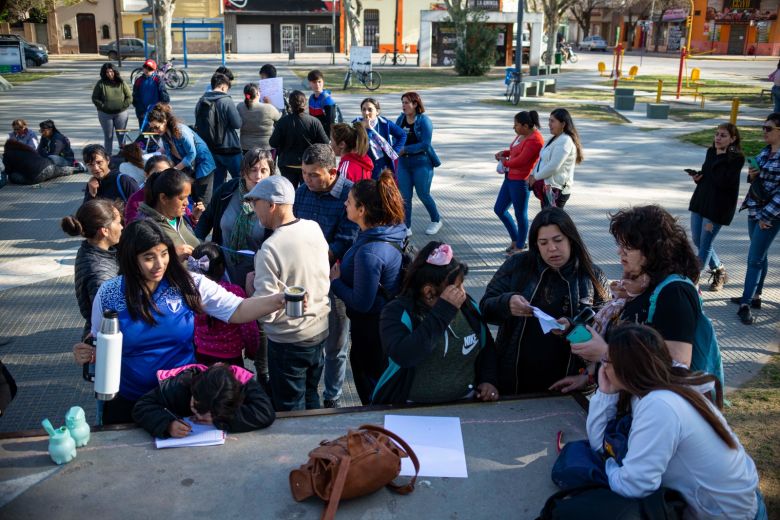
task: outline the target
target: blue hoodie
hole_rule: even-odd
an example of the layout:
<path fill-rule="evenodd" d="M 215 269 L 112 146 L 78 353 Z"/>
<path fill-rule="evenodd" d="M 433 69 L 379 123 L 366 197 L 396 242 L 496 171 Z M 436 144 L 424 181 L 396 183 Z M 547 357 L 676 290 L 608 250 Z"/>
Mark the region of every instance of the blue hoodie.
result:
<path fill-rule="evenodd" d="M 387 242 L 393 242 L 401 246 L 405 238 L 406 228 L 404 224 L 389 226 L 379 226 L 359 232 L 354 244 L 345 254 L 341 263 L 341 277 L 331 282 L 331 289 L 345 304 L 349 311 L 374 314 L 379 313 L 387 302 L 383 291 L 379 290 L 380 283 L 389 294 L 397 294 L 401 285 L 400 274 L 402 259 L 400 250 Z"/>

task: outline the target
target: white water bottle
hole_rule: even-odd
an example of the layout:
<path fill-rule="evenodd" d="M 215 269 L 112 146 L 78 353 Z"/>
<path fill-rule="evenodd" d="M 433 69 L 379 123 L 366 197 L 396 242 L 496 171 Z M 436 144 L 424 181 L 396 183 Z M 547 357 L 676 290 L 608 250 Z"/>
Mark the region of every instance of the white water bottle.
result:
<path fill-rule="evenodd" d="M 119 329 L 117 312 L 113 310 L 106 310 L 97 337 L 96 348 L 95 375 L 94 388 L 96 399 L 104 401 L 112 400 L 119 391 L 121 370 L 122 348 L 123 335 Z"/>

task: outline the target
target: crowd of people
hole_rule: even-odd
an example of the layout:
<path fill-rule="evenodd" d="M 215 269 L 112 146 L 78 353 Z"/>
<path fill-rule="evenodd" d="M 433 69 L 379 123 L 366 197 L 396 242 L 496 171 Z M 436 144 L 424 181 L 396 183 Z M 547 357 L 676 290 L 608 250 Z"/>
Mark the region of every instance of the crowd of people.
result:
<path fill-rule="evenodd" d="M 571 113 L 561 107 L 551 111 L 545 140 L 537 111 L 517 112 L 511 146 L 495 154 L 497 172 L 504 178 L 493 209 L 510 234 L 505 259 L 478 302 L 463 288 L 469 269 L 450 244 L 433 240 L 416 252 L 410 247 L 412 196 L 415 190 L 431 221 L 424 233 L 435 236 L 443 223 L 430 189 L 435 169 L 442 164 L 432 144 L 434 126 L 418 93 L 404 92 L 396 122 L 382 116 L 376 98 L 363 99 L 360 118 L 345 124 L 319 70 L 308 74 L 311 97 L 298 90 L 290 91 L 284 108 L 274 108 L 255 83 L 248 83 L 238 104 L 230 96 L 234 75 L 220 67 L 196 107 L 194 130 L 175 115 L 150 59 L 131 90 L 110 63 L 103 67 L 93 95 L 105 143 L 86 145 L 81 155 L 90 175 L 82 206 L 61 221 L 64 232 L 84 237 L 75 265 L 76 297 L 86 325 L 73 354 L 79 364 L 94 360 L 93 342 L 105 311 L 117 311 L 124 338 L 119 396 L 100 409 L 100 424 L 135 421 L 156 436 L 185 436 L 189 429 L 174 415 L 184 415 L 237 432 L 271 425 L 275 412 L 339 406 L 349 361 L 361 404 L 441 403 L 462 399 L 494 401 L 505 395 L 595 389 L 587 426 L 592 450 L 602 454 L 605 424 L 617 415 L 631 415 L 629 446 L 620 463 L 604 457 L 610 489 L 625 497 L 643 497 L 664 485 L 681 491 L 694 517 L 765 518 L 755 467 L 719 411 L 723 375 L 717 342 L 702 340 L 701 331 L 708 323 L 698 292 L 703 269 L 710 272 L 709 291 L 719 291 L 729 279 L 713 245 L 719 230 L 734 219 L 744 159 L 736 126 L 720 124 L 700 170 L 689 170 L 693 184 L 690 235 L 677 219 L 657 204 L 615 210 L 608 223 L 624 273 L 611 284 L 594 261 L 574 221 L 564 209 L 572 193 L 575 169 L 585 156 Z M 753 323 L 752 308 L 760 307 L 769 249 L 780 223 L 780 114 L 770 114 L 763 126 L 767 147 L 750 163 L 745 201 L 750 241 L 743 295 L 734 299 L 742 323 Z M 41 138 L 17 119 L 10 137 L 55 162 L 73 162 L 73 151 L 51 121 L 41 122 Z M 156 135 L 158 147 L 141 158 L 137 143 L 126 144 L 121 131 L 132 103 L 141 127 Z M 293 289 L 306 295 L 300 316 L 285 312 L 285 294 Z M 529 226 L 528 204 L 531 193 L 542 207 Z M 539 313 L 555 317 L 560 325 L 549 333 Z M 276 69 L 266 64 L 260 77 L 276 77 Z M 118 137 L 119 156 L 112 156 L 113 135 Z"/>

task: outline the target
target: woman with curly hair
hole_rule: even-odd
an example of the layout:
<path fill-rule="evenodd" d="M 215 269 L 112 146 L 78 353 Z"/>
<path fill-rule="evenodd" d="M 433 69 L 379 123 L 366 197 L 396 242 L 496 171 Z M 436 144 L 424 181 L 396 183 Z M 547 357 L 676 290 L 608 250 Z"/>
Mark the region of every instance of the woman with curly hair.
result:
<path fill-rule="evenodd" d="M 610 339 L 610 329 L 618 322 L 632 322 L 650 325 L 661 334 L 673 360 L 693 370 L 700 370 L 704 368 L 692 362 L 694 358 L 693 346 L 698 322 L 702 317 L 701 303 L 696 285 L 700 272 L 700 262 L 693 250 L 683 227 L 676 218 L 658 205 L 647 205 L 620 210 L 611 216 L 610 231 L 617 243 L 619 256 L 624 272 L 622 278 L 632 280 L 647 275 L 648 284 L 641 293 L 626 301 L 622 308 L 606 326 L 605 337 Z M 590 341 L 571 345 L 573 352 L 591 361 L 600 361 L 607 351 L 607 343 L 594 329 L 590 329 L 593 337 Z"/>

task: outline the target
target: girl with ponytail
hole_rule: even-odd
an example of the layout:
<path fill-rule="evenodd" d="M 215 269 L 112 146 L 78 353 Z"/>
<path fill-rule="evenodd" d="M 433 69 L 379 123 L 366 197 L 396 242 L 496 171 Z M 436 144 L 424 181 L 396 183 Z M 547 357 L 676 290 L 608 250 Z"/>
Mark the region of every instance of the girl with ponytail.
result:
<path fill-rule="evenodd" d="M 385 169 L 377 180 L 367 179 L 357 182 L 350 191 L 345 205 L 348 219 L 358 225 L 360 230 L 354 244 L 345 254 L 341 262 L 334 265 L 331 272 L 331 288 L 337 297 L 344 301 L 351 324 L 351 340 L 350 361 L 358 394 L 363 404 L 368 404 L 374 388 L 386 366 L 386 357 L 382 351 L 379 333 L 379 317 L 383 307 L 400 291 L 401 279 L 402 253 L 405 239 L 404 210 L 403 200 L 397 187 L 391 170 Z"/>
<path fill-rule="evenodd" d="M 342 157 L 338 166 L 338 173 L 355 183 L 365 179 L 371 179 L 374 166 L 372 159 L 368 155 L 369 147 L 368 136 L 364 127 L 360 122 L 355 122 L 350 125 L 346 123 L 336 123 L 331 128 L 331 145 L 336 155 Z"/>
<path fill-rule="evenodd" d="M 249 150 L 258 147 L 265 150 L 270 150 L 269 140 L 273 132 L 275 123 L 280 119 L 282 114 L 270 103 L 267 97 L 261 98 L 261 93 L 256 83 L 247 83 L 244 88 L 244 100 L 236 105 L 242 121 L 240 136 L 240 144 L 244 155 Z"/>
<path fill-rule="evenodd" d="M 511 255 L 528 248 L 526 242 L 529 227 L 527 211 L 528 207 L 529 187 L 527 180 L 531 172 L 538 161 L 540 152 L 544 144 L 544 140 L 539 130 L 540 126 L 539 117 L 537 111 L 520 111 L 514 117 L 514 129 L 516 136 L 508 149 L 496 153 L 495 157 L 499 162 L 497 171 L 504 176 L 494 207 L 494 211 L 506 228 L 510 236 L 511 243 L 506 249 L 507 254 Z M 515 220 L 509 212 L 510 206 L 514 208 Z"/>
<path fill-rule="evenodd" d="M 84 203 L 77 211 L 75 215 L 62 218 L 61 225 L 64 232 L 71 236 L 81 236 L 85 239 L 79 248 L 75 262 L 75 290 L 80 312 L 85 321 L 82 339 L 88 334 L 91 328 L 91 314 L 94 297 L 103 282 L 116 276 L 118 272 L 117 254 L 115 247 L 118 243 L 123 229 L 121 212 L 116 202 L 105 199 L 94 199 Z"/>
<path fill-rule="evenodd" d="M 604 433 L 608 421 L 617 414 L 630 412 L 632 416 L 626 452 L 620 465 L 612 457 L 606 460 L 606 472 L 611 490 L 624 497 L 641 498 L 649 495 L 662 485 L 680 492 L 687 503 L 686 518 L 707 518 L 752 519 L 767 518 L 763 500 L 758 492 L 758 476 L 755 465 L 729 427 L 718 409 L 722 403 L 719 383 L 714 376 L 673 366 L 672 358 L 661 335 L 654 329 L 644 325 L 628 323 L 617 328 L 610 334 L 607 355 L 603 358 L 599 373 L 599 388 L 591 400 L 587 420 L 588 439 L 592 448 L 600 452 L 604 447 Z M 716 384 L 716 407 L 701 394 L 702 384 Z"/>

